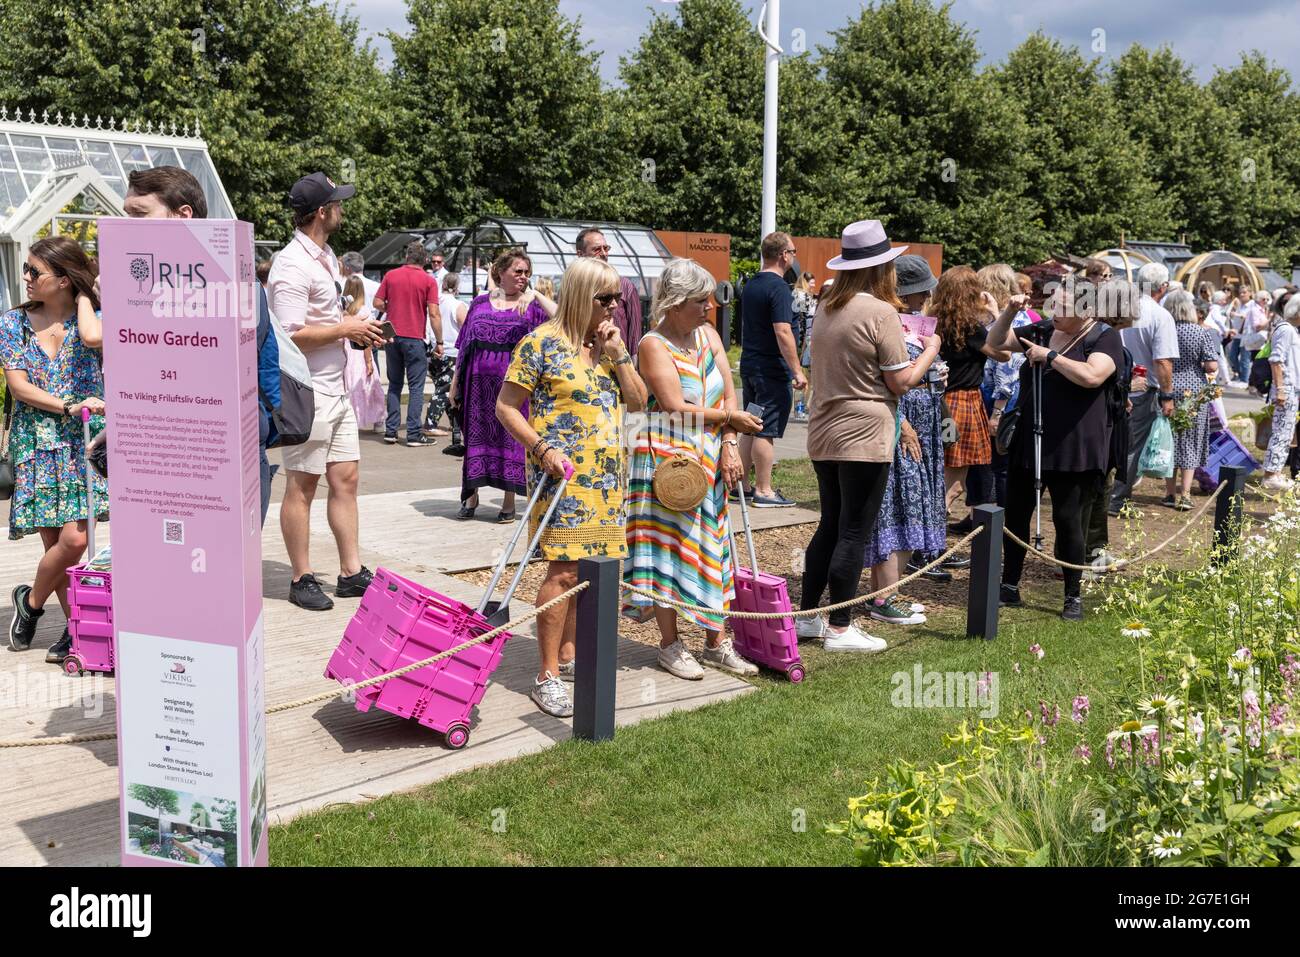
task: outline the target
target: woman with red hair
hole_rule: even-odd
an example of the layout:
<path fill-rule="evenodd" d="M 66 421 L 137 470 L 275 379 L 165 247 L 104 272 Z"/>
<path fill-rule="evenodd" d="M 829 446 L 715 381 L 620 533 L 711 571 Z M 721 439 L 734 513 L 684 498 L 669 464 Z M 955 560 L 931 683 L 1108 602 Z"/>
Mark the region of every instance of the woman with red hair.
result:
<path fill-rule="evenodd" d="M 993 348 L 987 341 L 987 328 L 998 315 L 997 301 L 986 291 L 978 274 L 968 266 L 958 266 L 946 271 L 940 276 L 932 298 L 931 310 L 937 319 L 936 333 L 944 342 L 939 355 L 948 366 L 948 381 L 945 396 L 950 421 L 944 422 L 946 503 L 949 509 L 959 493 L 971 466 L 988 465 L 992 458 L 988 419 L 980 391 L 987 357 L 1003 363 L 1011 357 L 1009 352 Z"/>

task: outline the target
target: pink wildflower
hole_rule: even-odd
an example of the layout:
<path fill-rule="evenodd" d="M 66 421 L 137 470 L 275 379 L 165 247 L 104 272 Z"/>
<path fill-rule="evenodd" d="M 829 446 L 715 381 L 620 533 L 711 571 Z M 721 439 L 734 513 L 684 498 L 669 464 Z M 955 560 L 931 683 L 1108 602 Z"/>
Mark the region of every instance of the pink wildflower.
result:
<path fill-rule="evenodd" d="M 1090 709 L 1090 701 L 1088 695 L 1077 695 L 1072 702 L 1072 721 L 1082 724 L 1086 719 Z"/>

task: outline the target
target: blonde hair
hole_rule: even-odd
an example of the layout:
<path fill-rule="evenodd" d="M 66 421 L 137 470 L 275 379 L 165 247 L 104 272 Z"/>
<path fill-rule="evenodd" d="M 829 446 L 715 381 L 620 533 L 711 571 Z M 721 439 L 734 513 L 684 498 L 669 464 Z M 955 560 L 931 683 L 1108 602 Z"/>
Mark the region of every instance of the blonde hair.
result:
<path fill-rule="evenodd" d="M 553 300 L 555 299 L 555 286 L 552 278 L 544 276 L 537 279 L 534 288 L 537 293 Z"/>
<path fill-rule="evenodd" d="M 343 292 L 344 296 L 352 298 L 345 310 L 346 315 L 356 315 L 366 306 L 364 285 L 360 277 L 354 274 L 345 281 Z"/>
<path fill-rule="evenodd" d="M 547 324 L 548 330 L 563 337 L 576 352 L 586 339 L 591 322 L 594 296 L 606 290 L 618 292 L 620 285 L 620 277 L 616 270 L 606 262 L 594 257 L 578 257 L 573 260 L 561 278 L 556 316 Z"/>
<path fill-rule="evenodd" d="M 664 268 L 660 276 L 651 309 L 653 325 L 657 326 L 664 321 L 669 310 L 688 301 L 710 296 L 716 285 L 711 274 L 693 259 L 685 258 L 673 258 Z"/>
<path fill-rule="evenodd" d="M 977 274 L 983 289 L 992 295 L 997 302 L 999 308 L 1005 308 L 1012 295 L 1019 295 L 1021 291 L 1016 272 L 1011 266 L 1001 263 L 996 263 L 982 267 Z"/>

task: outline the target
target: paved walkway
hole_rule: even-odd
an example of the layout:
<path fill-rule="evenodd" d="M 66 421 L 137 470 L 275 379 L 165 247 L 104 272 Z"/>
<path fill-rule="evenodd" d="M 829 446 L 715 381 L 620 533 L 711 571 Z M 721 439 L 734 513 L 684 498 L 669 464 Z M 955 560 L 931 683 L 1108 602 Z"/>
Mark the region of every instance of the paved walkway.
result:
<path fill-rule="evenodd" d="M 462 770 L 540 750 L 571 737 L 571 722 L 542 715 L 527 697 L 537 663 L 533 636 L 521 634 L 508 643 L 500 666 L 478 710 L 468 747 L 458 752 L 446 749 L 439 735 L 419 725 L 378 710 L 363 714 L 339 699 L 268 717 L 269 807 L 272 823 L 337 802 L 353 802 L 424 784 Z M 4 751 L 0 788 L 0 865 L 65 864 L 109 865 L 118 862 L 118 773 L 115 741 Z M 511 530 L 487 521 L 455 521 L 456 487 L 363 495 L 361 537 L 363 562 L 373 568 L 381 565 L 459 599 L 476 602 L 479 592 L 442 572 L 489 566 Z M 50 604 L 32 648 L 19 654 L 0 646 L 0 740 L 110 731 L 115 728 L 114 679 L 98 675 L 69 678 L 44 661 L 44 651 L 59 635 L 65 623 L 56 603 Z M 278 528 L 278 506 L 273 506 L 263 534 L 268 706 L 333 688 L 321 674 L 359 600 L 338 600 L 331 613 L 307 613 L 287 603 L 290 570 Z M 752 685 L 708 668 L 704 681 L 683 682 L 658 669 L 652 647 L 626 640 L 620 641 L 616 720 L 621 726 L 678 709 L 693 708 L 748 692 Z M 0 547 L 0 581 L 6 588 L 30 578 L 40 552 L 39 540 L 30 538 Z M 338 570 L 321 500 L 313 512 L 312 556 L 328 591 Z M 798 509 L 755 511 L 761 527 L 805 521 L 816 516 Z M 381 449 L 393 455 L 431 456 L 427 449 Z M 8 628 L 8 608 L 0 612 L 0 626 Z"/>

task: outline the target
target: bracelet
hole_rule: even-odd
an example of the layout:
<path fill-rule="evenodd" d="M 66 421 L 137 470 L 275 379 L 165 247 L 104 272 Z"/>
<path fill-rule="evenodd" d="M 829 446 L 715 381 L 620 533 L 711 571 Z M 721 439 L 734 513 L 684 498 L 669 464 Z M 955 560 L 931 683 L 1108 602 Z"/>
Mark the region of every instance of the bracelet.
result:
<path fill-rule="evenodd" d="M 71 417 L 71 407 L 73 403 L 68 399 L 63 399 L 63 415 L 66 417 Z"/>
<path fill-rule="evenodd" d="M 622 356 L 614 361 L 613 365 L 618 365 L 631 364 L 633 360 L 629 351 L 625 351 Z"/>
<path fill-rule="evenodd" d="M 729 408 L 725 412 L 724 420 L 721 424 L 721 429 L 726 429 L 729 425 L 731 420 L 732 412 Z"/>
<path fill-rule="evenodd" d="M 539 438 L 538 440 L 530 450 L 530 454 L 537 458 L 537 454 L 539 447 L 543 446 L 546 440 L 543 438 Z"/>

